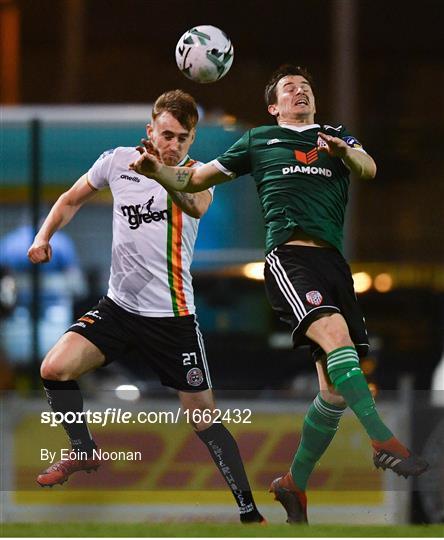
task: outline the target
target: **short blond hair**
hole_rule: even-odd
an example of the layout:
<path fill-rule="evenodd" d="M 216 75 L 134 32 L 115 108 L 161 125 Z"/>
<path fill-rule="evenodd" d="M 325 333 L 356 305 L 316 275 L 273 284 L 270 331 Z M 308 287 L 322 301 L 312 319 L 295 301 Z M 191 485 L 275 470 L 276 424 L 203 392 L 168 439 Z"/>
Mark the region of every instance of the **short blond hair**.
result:
<path fill-rule="evenodd" d="M 185 128 L 190 131 L 192 129 L 197 125 L 198 119 L 198 114 L 197 105 L 193 97 L 189 94 L 181 90 L 177 89 L 175 90 L 167 91 L 157 98 L 153 106 L 152 113 L 153 122 L 162 112 L 168 112 Z"/>

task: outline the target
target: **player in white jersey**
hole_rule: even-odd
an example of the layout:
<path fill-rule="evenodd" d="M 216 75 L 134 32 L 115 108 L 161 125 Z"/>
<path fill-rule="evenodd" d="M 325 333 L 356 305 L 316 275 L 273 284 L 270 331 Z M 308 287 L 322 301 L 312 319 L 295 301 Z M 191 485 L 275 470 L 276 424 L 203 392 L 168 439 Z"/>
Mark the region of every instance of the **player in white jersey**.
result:
<path fill-rule="evenodd" d="M 212 457 L 232 492 L 239 509 L 241 522 L 265 522 L 255 504 L 236 442 L 227 429 L 204 415 L 193 416 L 193 411 L 214 410 L 215 406 L 202 336 L 196 319 L 190 269 L 199 220 L 206 212 L 212 200 L 212 188 L 196 194 L 184 194 L 166 190 L 153 180 L 128 169 L 128 164 L 144 151 L 143 147 L 133 148 L 119 147 L 104 153 L 80 179 L 56 201 L 27 253 L 33 263 L 48 262 L 51 257 L 50 239 L 55 232 L 69 222 L 84 203 L 92 198 L 98 190 L 109 187 L 113 196 L 113 238 L 111 271 L 107 296 L 72 325 L 45 357 L 41 367 L 41 375 L 49 403 L 54 412 L 83 412 L 83 398 L 76 380 L 83 374 L 117 360 L 123 362 L 136 353 L 157 373 L 163 385 L 176 389 L 183 409 L 190 411 L 189 418 L 202 418 L 193 424 L 196 433 L 208 448 Z M 147 127 L 150 148 L 164 164 L 195 167 L 200 165 L 189 158 L 188 151 L 194 139 L 198 115 L 194 99 L 179 89 L 161 95 L 153 105 L 152 122 Z M 85 422 L 74 423 L 62 422 L 75 454 L 56 462 L 38 476 L 37 481 L 42 487 L 64 483 L 73 472 L 97 470 L 100 464 L 95 452 L 97 448 Z"/>
<path fill-rule="evenodd" d="M 186 213 L 189 209 L 182 200 L 175 206 L 170 194 L 153 181 L 144 179 L 128 171 L 128 161 L 139 155 L 136 149 L 119 147 L 104 153 L 88 172 L 88 184 L 95 191 L 109 186 L 114 198 L 113 216 L 113 239 L 111 272 L 107 296 L 117 304 L 131 313 L 151 317 L 181 316 L 195 313 L 190 266 L 199 223 L 200 212 L 194 212 L 194 217 Z M 213 189 L 206 191 L 201 203 L 203 212 L 209 204 Z M 183 166 L 194 167 L 199 164 L 186 155 L 180 162 Z"/>

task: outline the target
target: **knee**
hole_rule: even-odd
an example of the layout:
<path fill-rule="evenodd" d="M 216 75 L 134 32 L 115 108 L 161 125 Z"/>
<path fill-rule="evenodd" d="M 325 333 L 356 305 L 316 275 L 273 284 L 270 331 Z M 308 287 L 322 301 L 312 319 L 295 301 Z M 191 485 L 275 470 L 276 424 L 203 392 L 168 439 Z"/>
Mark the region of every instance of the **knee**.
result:
<path fill-rule="evenodd" d="M 347 327 L 342 325 L 331 324 L 326 326 L 326 330 L 325 330 L 327 338 L 332 344 L 332 346 L 336 348 L 348 345 L 353 345 L 350 337 L 349 332 Z"/>
<path fill-rule="evenodd" d="M 325 401 L 325 402 L 338 407 L 343 407 L 347 406 L 345 401 L 341 395 L 335 391 L 333 387 L 329 387 L 328 389 L 324 389 L 320 391 L 321 398 Z"/>
<path fill-rule="evenodd" d="M 307 332 L 308 337 L 320 345 L 325 352 L 328 352 L 342 346 L 353 346 L 353 343 L 350 337 L 348 327 L 343 317 L 335 313 L 333 316 L 325 316 L 315 321 L 309 328 Z"/>
<path fill-rule="evenodd" d="M 63 381 L 72 380 L 73 376 L 70 370 L 66 368 L 63 364 L 59 355 L 50 351 L 46 356 L 40 367 L 40 375 L 42 379 L 58 381 Z"/>
<path fill-rule="evenodd" d="M 209 389 L 203 391 L 194 393 L 186 392 L 179 392 L 179 397 L 187 423 L 191 424 L 196 431 L 202 431 L 210 427 L 213 423 L 215 415 L 215 404 L 213 395 L 211 390 Z"/>
<path fill-rule="evenodd" d="M 187 409 L 187 419 L 193 428 L 197 431 L 202 431 L 208 428 L 212 425 L 213 421 L 213 413 L 211 410 L 204 407 L 195 407 Z"/>

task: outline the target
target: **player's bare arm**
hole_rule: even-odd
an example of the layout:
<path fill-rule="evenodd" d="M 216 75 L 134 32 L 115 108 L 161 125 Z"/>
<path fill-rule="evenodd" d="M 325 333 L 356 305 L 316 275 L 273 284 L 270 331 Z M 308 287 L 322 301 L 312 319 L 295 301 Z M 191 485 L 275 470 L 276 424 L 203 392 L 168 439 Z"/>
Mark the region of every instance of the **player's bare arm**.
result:
<path fill-rule="evenodd" d="M 74 216 L 83 204 L 95 196 L 97 191 L 89 184 L 86 173 L 67 191 L 62 194 L 53 206 L 28 251 L 28 257 L 32 263 L 44 263 L 50 261 L 52 254 L 50 240 L 54 233 L 69 223 Z"/>
<path fill-rule="evenodd" d="M 182 192 L 194 193 L 203 191 L 215 185 L 229 181 L 231 177 L 219 171 L 215 166 L 210 163 L 205 164 L 199 168 L 177 167 L 168 166 L 161 163 L 156 156 L 146 151 L 141 154 L 137 160 L 129 165 L 129 169 L 136 171 L 138 173 L 153 179 L 160 183 L 165 189 Z"/>
<path fill-rule="evenodd" d="M 193 193 L 182 192 L 169 190 L 169 193 L 174 203 L 180 207 L 183 212 L 194 218 L 199 219 L 206 213 L 212 201 L 212 197 L 209 191 L 207 190 L 201 192 Z"/>
<path fill-rule="evenodd" d="M 356 174 L 359 178 L 366 179 L 373 179 L 376 175 L 376 165 L 372 157 L 366 153 L 357 149 L 351 148 L 345 141 L 340 138 L 331 136 L 320 132 L 319 136 L 328 146 L 318 146 L 319 151 L 327 152 L 330 156 L 342 159 L 352 173 Z"/>

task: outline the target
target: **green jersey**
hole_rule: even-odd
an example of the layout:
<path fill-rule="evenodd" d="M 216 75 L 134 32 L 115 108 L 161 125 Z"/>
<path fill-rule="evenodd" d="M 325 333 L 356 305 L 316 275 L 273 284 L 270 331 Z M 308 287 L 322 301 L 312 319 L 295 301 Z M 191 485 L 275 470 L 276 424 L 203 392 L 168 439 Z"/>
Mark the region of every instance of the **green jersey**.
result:
<path fill-rule="evenodd" d="M 233 177 L 251 173 L 255 181 L 265 222 L 266 234 L 266 253 L 289 240 L 297 227 L 308 235 L 324 240 L 342 252 L 343 230 L 346 205 L 348 200 L 349 170 L 340 158 L 331 158 L 327 153 L 318 151 L 318 146 L 326 145 L 318 136 L 318 131 L 342 138 L 350 147 L 362 149 L 358 141 L 347 132 L 343 126 L 335 127 L 315 124 L 301 127 L 289 126 L 263 126 L 249 130 L 230 148 L 213 162 L 216 167 Z"/>

